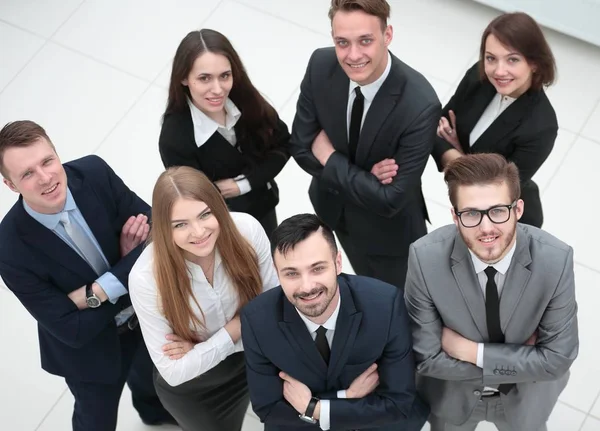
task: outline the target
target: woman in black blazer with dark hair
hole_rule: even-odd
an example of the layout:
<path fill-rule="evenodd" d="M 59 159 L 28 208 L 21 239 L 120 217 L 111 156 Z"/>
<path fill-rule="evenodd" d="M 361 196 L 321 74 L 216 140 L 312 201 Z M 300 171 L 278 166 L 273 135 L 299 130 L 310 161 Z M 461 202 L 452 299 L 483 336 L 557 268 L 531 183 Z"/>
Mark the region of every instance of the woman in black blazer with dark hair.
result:
<path fill-rule="evenodd" d="M 491 152 L 500 154 L 518 166 L 521 182 L 521 197 L 525 204 L 524 213 L 520 221 L 540 228 L 543 222 L 543 214 L 538 186 L 531 179 L 549 155 L 554 145 L 558 129 L 556 114 L 543 89 L 554 81 L 556 67 L 553 55 L 537 23 L 529 16 L 523 13 L 512 13 L 499 16 L 488 25 L 482 36 L 479 62 L 469 69 L 453 96 L 443 110 L 443 115 L 439 123 L 436 140 L 432 154 L 441 172 L 448 162 L 464 154 Z"/>
<path fill-rule="evenodd" d="M 188 33 L 179 45 L 173 63 L 168 100 L 159 141 L 160 154 L 165 168 L 181 165 L 193 167 L 203 172 L 219 188 L 231 211 L 246 212 L 258 219 L 269 236 L 277 225 L 275 208 L 279 201 L 279 191 L 274 179 L 284 166 L 289 157 L 288 143 L 290 136 L 286 124 L 280 120 L 275 110 L 260 94 L 252 84 L 236 51 L 225 36 L 215 30 L 204 29 Z"/>

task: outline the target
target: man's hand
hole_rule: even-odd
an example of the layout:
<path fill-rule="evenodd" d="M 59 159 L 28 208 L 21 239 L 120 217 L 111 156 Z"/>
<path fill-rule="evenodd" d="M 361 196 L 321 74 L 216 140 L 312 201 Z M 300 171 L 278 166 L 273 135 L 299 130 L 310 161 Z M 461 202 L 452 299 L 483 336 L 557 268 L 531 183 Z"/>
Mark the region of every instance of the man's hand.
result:
<path fill-rule="evenodd" d="M 121 257 L 125 256 L 140 244 L 146 240 L 148 236 L 150 228 L 147 215 L 140 214 L 136 217 L 132 215 L 123 226 L 120 238 L 120 245 Z"/>
<path fill-rule="evenodd" d="M 279 375 L 282 380 L 284 380 L 283 389 L 283 393 L 284 397 L 293 408 L 300 414 L 304 414 L 312 397 L 312 394 L 309 388 L 301 382 L 295 379 L 283 372 L 280 372 Z M 314 418 L 318 419 L 316 412 Z"/>
<path fill-rule="evenodd" d="M 324 166 L 327 162 L 329 158 L 335 151 L 335 150 L 324 130 L 321 130 L 313 142 L 311 150 L 316 159 Z"/>
<path fill-rule="evenodd" d="M 224 327 L 224 328 L 228 333 L 234 344 L 238 342 L 241 337 L 241 323 L 239 315 L 235 315 Z"/>
<path fill-rule="evenodd" d="M 376 176 L 379 181 L 383 184 L 390 184 L 396 175 L 398 170 L 398 166 L 394 159 L 385 159 L 372 166 L 371 173 Z"/>
<path fill-rule="evenodd" d="M 79 310 L 82 310 L 88 308 L 87 304 L 87 300 L 86 291 L 87 286 L 84 286 L 73 291 L 68 294 L 69 299 L 76 305 Z M 107 301 L 108 297 L 102 288 L 98 283 L 94 282 L 92 285 L 92 291 L 100 300 L 102 302 Z"/>
<path fill-rule="evenodd" d="M 463 337 L 454 331 L 444 326 L 442 334 L 442 349 L 450 356 L 458 360 L 473 363 L 475 366 L 477 362 L 477 343 Z"/>
<path fill-rule="evenodd" d="M 219 180 L 214 183 L 218 188 L 224 198 L 230 198 L 235 197 L 240 195 L 240 191 L 239 187 L 237 183 L 234 179 L 225 179 L 223 180 Z"/>
<path fill-rule="evenodd" d="M 169 357 L 169 359 L 173 360 L 177 360 L 182 358 L 187 353 L 195 347 L 195 343 L 186 340 L 174 334 L 168 334 L 165 338 L 171 342 L 164 345 L 162 349 L 165 355 Z"/>
<path fill-rule="evenodd" d="M 368 395 L 373 392 L 379 383 L 379 376 L 377 370 L 377 365 L 378 364 L 374 363 L 355 379 L 350 386 L 346 391 L 346 398 L 362 398 Z"/>

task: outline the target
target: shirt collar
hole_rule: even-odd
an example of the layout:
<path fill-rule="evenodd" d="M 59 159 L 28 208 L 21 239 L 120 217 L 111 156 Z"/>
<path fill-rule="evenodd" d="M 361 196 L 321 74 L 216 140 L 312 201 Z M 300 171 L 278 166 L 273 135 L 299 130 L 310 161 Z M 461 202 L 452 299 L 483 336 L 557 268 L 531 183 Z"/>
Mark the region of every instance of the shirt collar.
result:
<path fill-rule="evenodd" d="M 335 310 L 330 317 L 324 324 L 320 325 L 315 323 L 310 320 L 304 315 L 296 308 L 296 310 L 309 331 L 309 333 L 313 333 L 321 326 L 325 327 L 328 330 L 335 330 L 337 318 L 339 314 L 341 301 L 342 300 L 341 295 L 338 294 L 338 303 Z"/>
<path fill-rule="evenodd" d="M 362 93 L 366 101 L 370 103 L 374 98 L 377 93 L 387 78 L 390 72 L 391 68 L 392 60 L 391 55 L 388 50 L 387 57 L 388 55 L 388 61 L 385 69 L 382 75 L 378 79 L 371 83 L 363 86 L 361 86 L 357 83 L 353 81 L 350 81 L 349 94 L 353 92 L 355 88 L 360 86 Z"/>
<path fill-rule="evenodd" d="M 241 116 L 241 113 L 235 104 L 228 98 L 226 99 L 225 106 L 226 115 L 225 126 L 222 126 L 215 121 L 195 106 L 190 98 L 187 98 L 188 104 L 190 109 L 192 120 L 196 134 L 201 136 L 195 136 L 197 145 L 199 146 L 206 142 L 219 128 L 223 128 L 229 130 L 233 128 Z"/>
<path fill-rule="evenodd" d="M 508 270 L 514 254 L 516 247 L 516 239 L 511 248 L 504 258 L 503 258 L 498 262 L 492 265 L 491 266 L 495 269 L 500 273 L 504 275 Z M 480 260 L 470 249 L 469 250 L 472 259 L 476 274 L 484 271 L 490 265 Z"/>
<path fill-rule="evenodd" d="M 33 218 L 41 224 L 47 228 L 51 230 L 55 230 L 60 221 L 62 212 L 78 209 L 72 194 L 67 186 L 67 194 L 64 208 L 60 212 L 53 214 L 46 214 L 40 213 L 34 210 L 29 206 L 25 200 L 23 200 L 23 205 L 26 212 Z"/>

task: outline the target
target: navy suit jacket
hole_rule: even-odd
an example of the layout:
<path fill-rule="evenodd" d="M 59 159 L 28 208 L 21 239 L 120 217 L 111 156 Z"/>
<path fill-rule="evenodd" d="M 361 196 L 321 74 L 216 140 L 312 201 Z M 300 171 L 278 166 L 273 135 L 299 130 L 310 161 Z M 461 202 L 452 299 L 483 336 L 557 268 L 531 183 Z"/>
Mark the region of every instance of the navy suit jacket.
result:
<path fill-rule="evenodd" d="M 121 372 L 120 345 L 114 318 L 121 310 L 131 305 L 128 295 L 121 296 L 115 305 L 106 300 L 98 309 L 78 310 L 67 294 L 95 280 L 98 276 L 85 260 L 55 234 L 31 217 L 25 210 L 21 196 L 0 224 L 0 276 L 38 323 L 38 328 L 42 368 L 50 373 L 79 380 L 110 383 L 117 380 Z M 142 250 L 142 244 L 121 259 L 120 251 L 120 235 L 123 224 L 132 215 L 143 213 L 150 215 L 150 207 L 126 186 L 108 165 L 98 156 L 89 156 L 64 164 L 69 188 L 79 209 L 92 231 L 111 267 L 111 271 L 127 289 L 129 272 Z"/>
<path fill-rule="evenodd" d="M 341 274 L 338 278 L 341 300 L 331 351 L 329 366 L 322 359 L 312 338 L 294 306 L 288 301 L 280 287 L 265 292 L 249 303 L 241 312 L 242 334 L 247 366 L 247 377 L 253 409 L 269 431 L 299 429 L 320 429 L 318 425 L 307 424 L 299 419 L 298 412 L 283 398 L 283 384 L 278 374 L 281 370 L 308 386 L 314 396 L 330 400 L 330 430 L 363 429 L 404 422 L 406 426 L 394 425 L 396 430 L 420 430 L 427 418 L 428 410 L 416 396 L 414 360 L 412 354 L 412 342 L 402 292 L 393 286 L 371 278 Z M 375 391 L 362 399 L 336 399 L 336 391 L 349 389 L 350 384 L 374 362 L 378 364 L 380 383 Z"/>

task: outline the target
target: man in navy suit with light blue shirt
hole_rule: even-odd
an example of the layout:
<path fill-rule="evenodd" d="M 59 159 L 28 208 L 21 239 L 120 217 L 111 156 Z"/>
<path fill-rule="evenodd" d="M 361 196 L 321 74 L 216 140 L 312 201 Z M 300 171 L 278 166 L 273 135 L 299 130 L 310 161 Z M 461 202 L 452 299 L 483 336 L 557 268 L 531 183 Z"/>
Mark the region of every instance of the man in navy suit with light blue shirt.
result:
<path fill-rule="evenodd" d="M 0 132 L 0 171 L 7 186 L 21 196 L 0 224 L 0 276 L 38 323 L 38 329 L 42 367 L 51 374 L 63 376 L 75 399 L 73 429 L 77 431 L 112 431 L 116 429 L 119 400 L 126 381 L 131 389 L 134 405 L 144 422 L 151 425 L 175 422 L 158 401 L 153 385 L 151 362 L 141 336 L 127 290 L 128 274 L 139 255 L 149 232 L 149 206 L 126 186 L 108 165 L 99 157 L 89 156 L 62 165 L 53 145 L 42 127 L 31 121 L 9 122 Z"/>

